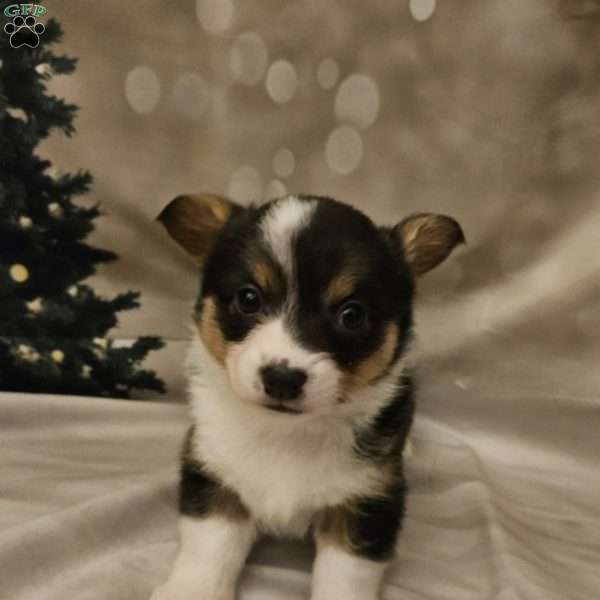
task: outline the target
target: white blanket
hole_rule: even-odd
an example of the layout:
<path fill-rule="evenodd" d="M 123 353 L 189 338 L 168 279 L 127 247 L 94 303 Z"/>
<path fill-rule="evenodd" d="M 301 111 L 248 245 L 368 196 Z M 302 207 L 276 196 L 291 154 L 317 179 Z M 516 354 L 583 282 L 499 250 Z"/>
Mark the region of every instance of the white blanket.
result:
<path fill-rule="evenodd" d="M 592 600 L 600 594 L 600 470 L 598 466 L 597 415 L 593 402 L 582 398 L 489 393 L 429 379 L 421 393 L 422 408 L 413 432 L 414 453 L 408 461 L 411 489 L 408 514 L 383 596 L 387 600 L 514 600 Z M 0 394 L 0 599 L 5 600 L 144 600 L 166 574 L 176 548 L 176 491 L 178 450 L 187 422 L 185 406 L 88 398 Z M 312 549 L 304 543 L 265 541 L 254 550 L 241 582 L 240 600 L 306 599 L 309 592 Z M 456 416 L 476 400 L 486 411 L 462 415 L 460 430 L 427 414 L 441 396 Z M 542 424 L 536 416 L 543 405 L 562 415 L 559 420 Z M 506 416 L 517 406 L 527 406 L 517 421 Z M 498 426 L 483 429 L 477 422 L 487 419 Z"/>

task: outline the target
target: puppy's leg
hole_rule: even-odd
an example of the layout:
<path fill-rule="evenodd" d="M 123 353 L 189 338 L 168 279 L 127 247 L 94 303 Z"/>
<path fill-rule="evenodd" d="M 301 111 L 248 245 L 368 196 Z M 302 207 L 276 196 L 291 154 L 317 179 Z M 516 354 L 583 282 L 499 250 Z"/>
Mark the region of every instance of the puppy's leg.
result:
<path fill-rule="evenodd" d="M 234 600 L 237 579 L 256 536 L 256 528 L 248 512 L 235 492 L 225 487 L 214 477 L 207 473 L 200 463 L 184 455 L 180 487 L 180 549 L 167 582 L 155 591 L 151 600 Z"/>
<path fill-rule="evenodd" d="M 314 567 L 311 600 L 376 600 L 379 596 L 379 591 L 387 563 L 368 560 L 360 557 L 345 549 L 331 545 L 319 546 L 318 554 Z"/>
<path fill-rule="evenodd" d="M 401 487 L 388 497 L 373 499 L 363 499 L 354 503 L 325 510 L 318 520 L 315 529 L 317 545 L 317 554 L 313 571 L 313 580 L 311 600 L 378 600 L 384 573 L 393 553 L 404 510 L 404 491 Z"/>
<path fill-rule="evenodd" d="M 236 585 L 238 577 L 255 537 L 255 529 L 250 521 L 236 522 L 222 516 L 212 516 L 204 518 L 197 518 L 182 516 L 180 520 L 179 528 L 180 536 L 180 548 L 168 580 L 154 592 L 151 600 L 234 600 Z"/>

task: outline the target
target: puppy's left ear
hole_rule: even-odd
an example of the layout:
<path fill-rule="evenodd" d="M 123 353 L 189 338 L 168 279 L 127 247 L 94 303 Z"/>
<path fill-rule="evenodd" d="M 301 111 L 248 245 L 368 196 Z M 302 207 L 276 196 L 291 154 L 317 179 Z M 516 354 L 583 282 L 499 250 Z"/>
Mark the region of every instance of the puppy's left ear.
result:
<path fill-rule="evenodd" d="M 445 260 L 456 246 L 461 243 L 465 243 L 465 237 L 459 224 L 453 218 L 443 215 L 428 213 L 410 215 L 391 229 L 390 234 L 392 242 L 397 251 L 401 251 L 414 276 L 419 277 L 432 269 Z"/>
<path fill-rule="evenodd" d="M 194 258 L 197 263 L 202 264 L 208 256 L 222 229 L 234 213 L 243 212 L 243 208 L 220 196 L 211 194 L 201 194 L 197 195 L 182 195 L 175 198 L 162 210 L 157 219 L 166 229 L 172 238 L 190 255 Z"/>

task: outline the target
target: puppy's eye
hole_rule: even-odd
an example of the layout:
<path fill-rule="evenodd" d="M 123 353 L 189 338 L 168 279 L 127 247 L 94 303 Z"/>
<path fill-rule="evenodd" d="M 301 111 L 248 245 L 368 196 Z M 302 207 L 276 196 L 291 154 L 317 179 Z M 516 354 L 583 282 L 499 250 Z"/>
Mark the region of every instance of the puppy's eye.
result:
<path fill-rule="evenodd" d="M 235 296 L 235 305 L 239 312 L 248 315 L 255 314 L 261 310 L 262 306 L 262 299 L 259 291 L 255 286 L 248 284 L 238 289 Z"/>
<path fill-rule="evenodd" d="M 359 302 L 355 300 L 350 300 L 342 305 L 338 312 L 336 317 L 337 325 L 342 329 L 351 332 L 359 332 L 367 325 L 367 315 L 366 308 Z"/>

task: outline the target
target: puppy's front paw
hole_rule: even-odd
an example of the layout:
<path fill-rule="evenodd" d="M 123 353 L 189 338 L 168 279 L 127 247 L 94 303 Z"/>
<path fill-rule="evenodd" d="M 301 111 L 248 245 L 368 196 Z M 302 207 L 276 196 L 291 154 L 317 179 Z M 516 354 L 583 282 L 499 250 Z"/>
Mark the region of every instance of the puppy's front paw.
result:
<path fill-rule="evenodd" d="M 199 584 L 196 586 L 183 585 L 172 581 L 169 581 L 155 589 L 149 600 L 236 600 L 233 594 L 206 592 L 203 586 Z"/>
<path fill-rule="evenodd" d="M 194 592 L 186 587 L 168 582 L 155 589 L 151 596 L 150 600 L 198 600 L 200 597 L 199 591 Z"/>

